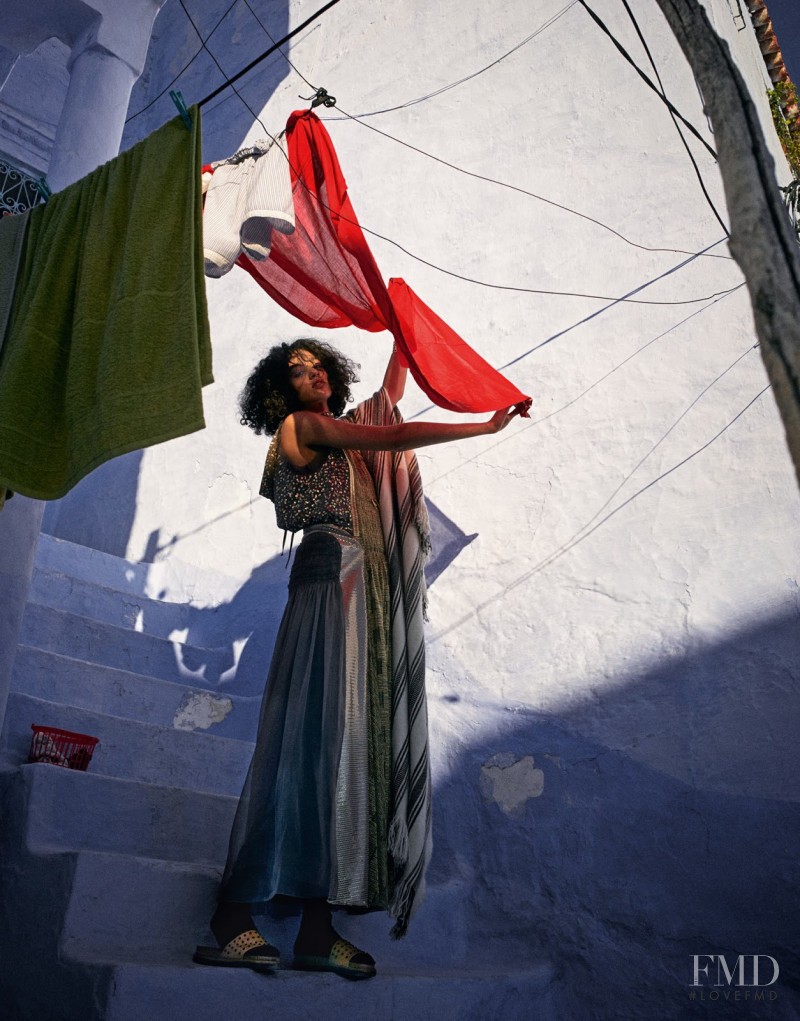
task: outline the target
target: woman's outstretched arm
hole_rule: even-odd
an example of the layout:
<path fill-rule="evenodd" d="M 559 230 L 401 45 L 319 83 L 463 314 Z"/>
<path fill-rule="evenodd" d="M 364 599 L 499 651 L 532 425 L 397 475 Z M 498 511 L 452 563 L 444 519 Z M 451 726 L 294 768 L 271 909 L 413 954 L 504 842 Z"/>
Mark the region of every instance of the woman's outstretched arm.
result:
<path fill-rule="evenodd" d="M 281 431 L 282 452 L 298 467 L 310 463 L 319 447 L 335 447 L 348 449 L 402 451 L 477 436 L 499 433 L 518 413 L 514 407 L 501 409 L 486 421 L 469 423 L 443 423 L 421 422 L 401 423 L 384 426 L 368 426 L 330 418 L 308 411 L 297 412 L 287 417 Z"/>
<path fill-rule="evenodd" d="M 383 388 L 387 391 L 392 407 L 396 406 L 403 397 L 408 370 L 405 366 L 401 365 L 399 356 L 395 345 L 387 366 L 383 382 Z"/>

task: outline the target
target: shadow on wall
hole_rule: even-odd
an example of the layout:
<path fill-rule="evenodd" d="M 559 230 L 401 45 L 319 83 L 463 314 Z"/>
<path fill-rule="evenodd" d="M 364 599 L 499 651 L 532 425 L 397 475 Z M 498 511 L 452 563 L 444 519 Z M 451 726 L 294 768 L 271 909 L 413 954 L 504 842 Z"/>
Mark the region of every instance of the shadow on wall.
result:
<path fill-rule="evenodd" d="M 447 568 L 461 551 L 475 539 L 479 533 L 467 534 L 453 521 L 444 514 L 427 496 L 425 500 L 430 521 L 432 550 L 430 558 L 425 566 L 425 577 L 426 585 L 429 589 L 436 580 Z"/>
<path fill-rule="evenodd" d="M 262 692 L 280 619 L 286 602 L 292 555 L 287 551 L 254 568 L 230 600 L 213 607 L 197 608 L 187 603 L 175 608 L 180 612 L 183 634 L 175 650 L 180 649 L 179 670 L 184 677 L 192 673 L 201 678 L 205 686 L 230 694 L 252 696 Z M 425 570 L 428 588 L 443 573 L 456 557 L 478 534 L 468 535 L 428 500 L 435 553 Z M 177 546 L 180 536 L 164 541 L 158 529 L 150 534 L 143 562 L 155 562 L 164 551 Z M 87 531 L 86 536 L 94 535 L 94 544 L 97 549 L 97 536 L 104 536 L 102 521 L 95 521 L 95 533 Z M 145 606 L 140 621 L 142 630 L 151 633 L 150 623 Z M 164 598 L 165 592 L 155 592 L 155 598 Z"/>
<path fill-rule="evenodd" d="M 227 4 L 223 13 L 217 0 L 200 0 L 190 6 L 191 17 L 208 48 L 204 48 L 182 5 L 176 0 L 167 0 L 155 22 L 145 69 L 133 89 L 122 145 L 125 149 L 174 116 L 177 111 L 168 93 L 172 89 L 181 91 L 188 107 L 201 101 L 285 36 L 289 30 L 289 6 L 285 1 L 252 0 L 248 3 Z M 237 150 L 254 123 L 254 116 L 231 87 L 202 107 L 203 127 L 203 159 L 208 162 L 226 157 Z M 257 116 L 282 80 L 292 73 L 286 58 L 276 51 L 236 83 L 235 87 Z M 319 29 L 313 24 L 302 36 L 281 48 L 292 57 Z M 272 133 L 283 127 L 266 124 Z"/>
<path fill-rule="evenodd" d="M 448 967 L 469 967 L 485 972 L 522 972 L 545 960 L 555 965 L 559 1017 L 576 1021 L 742 1017 L 786 1021 L 800 1017 L 800 958 L 798 954 L 800 807 L 797 784 L 782 794 L 780 778 L 799 774 L 798 733 L 800 640 L 797 615 L 773 621 L 628 680 L 591 710 L 593 735 L 581 732 L 589 714 L 584 706 L 554 717 L 446 694 L 430 695 L 434 765 L 434 848 L 427 898 L 404 943 L 388 944 L 385 920 L 362 919 L 350 932 L 363 941 L 365 923 L 375 955 L 434 973 Z M 779 980 L 760 989 L 725 984 L 715 991 L 716 961 L 693 989 L 692 955 L 721 955 L 732 970 L 739 955 L 767 955 L 779 963 Z M 636 738 L 688 731 L 683 747 L 661 748 L 662 769 L 640 761 Z M 596 736 L 606 728 L 610 737 L 624 730 L 630 749 L 613 750 Z M 719 778 L 741 774 L 744 793 L 715 791 Z M 761 693 L 756 704 L 739 696 L 749 683 Z M 774 970 L 763 956 L 761 980 L 768 983 Z M 727 688 L 732 669 L 739 670 L 738 693 Z M 477 730 L 484 736 L 467 747 L 459 739 Z M 752 961 L 747 958 L 745 980 L 752 984 Z M 782 725 L 769 741 L 770 722 Z M 795 680 L 782 670 L 791 664 Z"/>
<path fill-rule="evenodd" d="M 143 451 L 135 451 L 112 460 L 98 467 L 62 498 L 46 504 L 42 522 L 42 531 L 52 536 L 121 557 L 125 556 L 135 516 L 137 486 Z"/>
<path fill-rule="evenodd" d="M 225 648 L 228 658 L 223 664 L 218 686 L 220 691 L 245 696 L 258 695 L 263 692 L 273 647 L 287 596 L 287 589 L 290 567 L 287 553 L 272 558 L 256 568 L 230 601 L 212 609 L 192 611 L 186 644 L 202 648 Z M 185 661 L 185 666 L 195 670 L 203 664 Z M 227 671 L 231 680 L 224 678 Z"/>

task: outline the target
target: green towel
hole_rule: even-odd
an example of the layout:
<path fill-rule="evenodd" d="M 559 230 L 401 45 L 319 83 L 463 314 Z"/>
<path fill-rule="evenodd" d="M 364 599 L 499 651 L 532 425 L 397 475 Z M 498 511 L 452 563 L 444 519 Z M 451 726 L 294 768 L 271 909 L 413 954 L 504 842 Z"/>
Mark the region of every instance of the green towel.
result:
<path fill-rule="evenodd" d="M 32 210 L 5 344 L 0 355 L 0 485 L 37 499 L 58 499 L 91 470 L 112 457 L 204 428 L 201 387 L 213 381 L 203 265 L 202 236 L 200 111 L 193 106 L 191 133 L 177 117 L 129 150 Z"/>
<path fill-rule="evenodd" d="M 0 217 L 0 352 L 2 348 L 17 282 L 19 267 L 28 221 L 28 210 L 19 214 Z"/>

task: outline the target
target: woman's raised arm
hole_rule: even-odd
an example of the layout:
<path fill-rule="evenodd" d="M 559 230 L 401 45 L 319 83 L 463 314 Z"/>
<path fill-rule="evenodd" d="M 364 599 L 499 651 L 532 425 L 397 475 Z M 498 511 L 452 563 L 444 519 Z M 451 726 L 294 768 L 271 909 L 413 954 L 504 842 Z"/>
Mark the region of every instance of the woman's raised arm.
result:
<path fill-rule="evenodd" d="M 392 407 L 396 406 L 403 397 L 408 370 L 401 362 L 395 345 L 387 366 L 383 381 L 383 388 L 387 391 Z"/>

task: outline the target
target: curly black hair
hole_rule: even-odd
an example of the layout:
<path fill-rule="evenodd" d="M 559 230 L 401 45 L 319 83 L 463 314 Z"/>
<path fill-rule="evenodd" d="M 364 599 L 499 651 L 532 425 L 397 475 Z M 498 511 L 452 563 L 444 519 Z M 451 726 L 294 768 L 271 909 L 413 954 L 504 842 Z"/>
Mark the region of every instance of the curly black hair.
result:
<path fill-rule="evenodd" d="M 326 342 L 301 337 L 293 342 L 275 345 L 251 372 L 239 397 L 240 422 L 260 434 L 273 435 L 283 420 L 290 414 L 302 408 L 290 381 L 288 364 L 292 353 L 303 349 L 318 358 L 327 374 L 332 393 L 328 403 L 329 410 L 336 416 L 341 415 L 348 401 L 352 399 L 350 385 L 358 381 L 357 365 Z"/>

